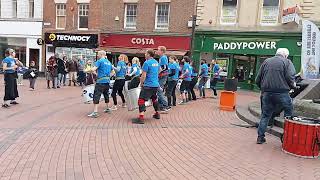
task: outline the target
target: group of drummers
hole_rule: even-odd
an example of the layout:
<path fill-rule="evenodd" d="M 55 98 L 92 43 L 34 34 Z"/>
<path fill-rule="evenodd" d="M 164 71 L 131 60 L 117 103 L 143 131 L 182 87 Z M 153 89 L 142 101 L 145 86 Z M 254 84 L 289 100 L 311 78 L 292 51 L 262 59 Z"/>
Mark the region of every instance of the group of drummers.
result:
<path fill-rule="evenodd" d="M 133 123 L 144 124 L 144 113 L 146 110 L 146 102 L 151 100 L 155 111 L 153 118 L 160 119 L 160 112 L 168 112 L 172 106 L 176 106 L 177 104 L 184 105 L 189 101 L 197 99 L 194 90 L 197 82 L 201 98 L 205 98 L 205 85 L 209 78 L 209 67 L 206 62 L 202 59 L 200 71 L 198 74 L 190 58 L 186 56 L 180 61 L 174 56 L 166 57 L 166 47 L 160 45 L 156 51 L 150 49 L 145 52 L 145 61 L 141 68 L 139 58 L 132 58 L 132 66 L 129 65 L 128 57 L 122 54 L 119 57 L 116 65 L 114 65 L 107 59 L 105 51 L 98 51 L 98 59 L 93 67 L 89 69 L 85 69 L 86 74 L 96 72 L 97 76 L 93 97 L 94 111 L 87 116 L 89 117 L 96 118 L 99 116 L 98 107 L 101 95 L 104 95 L 104 99 L 107 106 L 104 111 L 106 113 L 110 113 L 118 109 L 117 105 L 117 94 L 122 99 L 122 107 L 126 107 L 126 100 L 123 93 L 125 82 L 129 80 L 128 89 L 136 88 L 140 86 L 141 90 L 138 100 L 139 112 L 139 116 L 132 121 Z M 110 78 L 114 73 L 115 79 L 112 89 L 111 97 L 113 98 L 113 104 L 111 107 L 109 101 Z M 216 81 L 214 84 L 218 81 L 220 69 L 216 63 L 212 68 L 214 72 Z M 177 103 L 176 88 L 178 84 L 181 97 L 181 102 Z M 159 61 L 155 60 L 156 55 L 160 56 Z M 215 87 L 213 87 L 215 96 L 217 95 Z M 178 83 L 180 78 L 180 83 Z"/>

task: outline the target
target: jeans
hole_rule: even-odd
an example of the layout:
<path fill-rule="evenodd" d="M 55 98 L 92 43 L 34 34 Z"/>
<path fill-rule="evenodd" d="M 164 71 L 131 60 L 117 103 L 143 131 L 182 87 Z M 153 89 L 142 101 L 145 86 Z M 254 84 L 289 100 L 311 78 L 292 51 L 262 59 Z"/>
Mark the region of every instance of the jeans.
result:
<path fill-rule="evenodd" d="M 164 77 L 160 77 L 159 80 L 160 87 L 157 92 L 158 99 L 160 107 L 161 108 L 163 108 L 168 107 L 168 103 L 166 98 L 164 94 L 164 91 L 165 85 L 167 81 L 168 76 L 162 76 Z"/>
<path fill-rule="evenodd" d="M 216 85 L 218 81 L 218 78 L 212 78 L 210 81 L 210 89 L 212 89 L 214 93 L 214 96 L 218 96 L 217 95 Z"/>
<path fill-rule="evenodd" d="M 168 106 L 176 106 L 176 91 L 175 91 L 177 83 L 177 80 L 171 80 L 173 81 L 168 81 L 168 85 L 166 89 L 166 94 L 168 101 Z"/>
<path fill-rule="evenodd" d="M 57 83 L 60 88 L 61 85 L 63 81 L 63 85 L 66 85 L 66 74 L 60 73 L 58 75 L 58 82 Z"/>
<path fill-rule="evenodd" d="M 29 78 L 30 84 L 30 88 L 34 89 L 36 81 L 36 78 Z"/>
<path fill-rule="evenodd" d="M 265 134 L 269 121 L 272 117 L 273 113 L 277 111 L 278 107 L 284 109 L 284 115 L 285 117 L 294 115 L 293 114 L 293 109 L 292 100 L 288 93 L 278 93 L 268 92 L 264 92 L 262 96 L 262 103 L 261 101 L 262 107 L 262 113 L 261 118 L 258 129 L 258 137 L 265 137 Z"/>
<path fill-rule="evenodd" d="M 200 93 L 200 97 L 205 97 L 205 85 L 208 79 L 207 77 L 201 77 L 200 81 L 199 82 L 198 88 Z"/>

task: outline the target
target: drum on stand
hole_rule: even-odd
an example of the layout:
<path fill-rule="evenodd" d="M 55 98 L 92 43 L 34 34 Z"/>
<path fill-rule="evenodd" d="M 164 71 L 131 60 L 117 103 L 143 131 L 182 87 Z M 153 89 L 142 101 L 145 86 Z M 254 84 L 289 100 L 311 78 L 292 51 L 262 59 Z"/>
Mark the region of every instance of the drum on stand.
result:
<path fill-rule="evenodd" d="M 141 87 L 139 87 L 132 89 L 128 90 L 128 85 L 130 81 L 126 81 L 125 84 L 124 88 L 124 92 L 123 93 L 125 97 L 128 110 L 129 111 L 133 111 L 139 108 L 138 103 L 139 96 L 141 91 Z M 148 107 L 152 105 L 151 100 L 150 100 L 146 102 L 145 105 Z"/>
<path fill-rule="evenodd" d="M 319 154 L 320 126 L 320 121 L 316 120 L 299 118 L 294 118 L 293 120 L 289 119 L 285 119 L 284 130 L 282 149 L 284 152 L 295 156 L 307 158 L 318 158 Z"/>
<path fill-rule="evenodd" d="M 82 95 L 84 104 L 85 103 L 89 103 L 93 101 L 93 97 L 95 86 L 95 84 L 91 84 L 91 85 L 86 86 L 83 90 Z M 112 89 L 114 82 L 114 80 L 111 80 L 110 82 L 109 97 L 111 97 Z M 101 95 L 100 101 L 104 99 L 104 97 L 105 96 Z"/>

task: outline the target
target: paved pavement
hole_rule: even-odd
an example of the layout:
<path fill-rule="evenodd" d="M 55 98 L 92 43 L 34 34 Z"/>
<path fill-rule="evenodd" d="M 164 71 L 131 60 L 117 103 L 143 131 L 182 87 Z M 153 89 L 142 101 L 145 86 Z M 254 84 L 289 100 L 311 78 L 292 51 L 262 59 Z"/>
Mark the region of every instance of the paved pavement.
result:
<path fill-rule="evenodd" d="M 8 109 L 0 109 L 0 179 L 7 179 L 105 179 L 262 179 L 320 179 L 320 161 L 298 158 L 285 154 L 281 150 L 281 143 L 279 139 L 267 134 L 267 144 L 261 145 L 256 145 L 256 129 L 242 128 L 231 124 L 245 124 L 232 112 L 223 112 L 218 110 L 218 100 L 211 99 L 199 100 L 188 105 L 175 107 L 168 115 L 162 115 L 161 120 L 147 119 L 146 125 L 133 125 L 129 119 L 136 117 L 136 113 L 121 109 L 110 114 L 104 114 L 96 119 L 90 119 L 85 116 L 92 110 L 92 105 L 82 103 L 80 88 L 66 87 L 57 90 L 47 89 L 44 80 L 37 83 L 37 90 L 33 92 L 28 90 L 26 86 L 19 87 L 21 96 L 19 100 L 20 104 Z M 245 92 L 239 92 L 238 105 L 243 105 L 258 99 L 257 94 Z M 1 77 L 0 97 L 3 98 L 3 78 Z M 146 115 L 147 118 L 152 116 L 150 109 Z"/>

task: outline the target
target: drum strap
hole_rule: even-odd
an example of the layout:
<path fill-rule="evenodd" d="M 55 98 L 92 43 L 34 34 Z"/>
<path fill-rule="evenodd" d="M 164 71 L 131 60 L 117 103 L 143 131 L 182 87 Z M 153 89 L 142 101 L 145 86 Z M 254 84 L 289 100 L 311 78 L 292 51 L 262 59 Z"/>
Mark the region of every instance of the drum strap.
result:
<path fill-rule="evenodd" d="M 320 138 L 319 140 L 320 136 L 319 138 L 320 134 L 318 134 L 318 130 L 319 130 L 317 126 L 315 134 L 316 136 L 314 142 L 312 146 L 312 152 L 314 153 L 314 151 L 317 145 L 320 149 Z M 313 155 L 314 158 L 314 154 Z"/>

